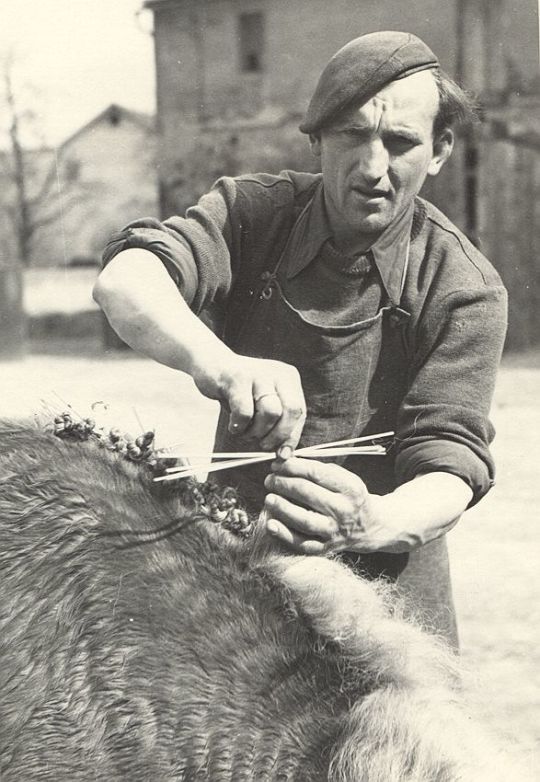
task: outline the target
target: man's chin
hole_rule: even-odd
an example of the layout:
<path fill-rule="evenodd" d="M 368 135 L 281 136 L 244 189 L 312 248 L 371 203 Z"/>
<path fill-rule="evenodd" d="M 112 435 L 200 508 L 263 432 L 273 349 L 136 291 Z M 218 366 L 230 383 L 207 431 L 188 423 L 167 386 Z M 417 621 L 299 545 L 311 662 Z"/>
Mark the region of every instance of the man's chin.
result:
<path fill-rule="evenodd" d="M 379 235 L 389 226 L 394 216 L 390 213 L 385 212 L 383 213 L 376 213 L 359 216 L 357 214 L 354 224 L 355 230 L 366 235 Z"/>

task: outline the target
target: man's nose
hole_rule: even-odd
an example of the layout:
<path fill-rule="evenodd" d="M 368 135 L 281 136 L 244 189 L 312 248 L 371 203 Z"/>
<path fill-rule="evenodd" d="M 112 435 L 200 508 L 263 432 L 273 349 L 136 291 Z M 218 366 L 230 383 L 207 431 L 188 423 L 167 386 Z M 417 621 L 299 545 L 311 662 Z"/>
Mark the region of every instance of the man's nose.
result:
<path fill-rule="evenodd" d="M 388 172 L 389 162 L 389 156 L 383 142 L 380 138 L 374 138 L 362 145 L 359 157 L 359 166 L 362 175 L 367 182 L 375 183 L 382 179 Z"/>

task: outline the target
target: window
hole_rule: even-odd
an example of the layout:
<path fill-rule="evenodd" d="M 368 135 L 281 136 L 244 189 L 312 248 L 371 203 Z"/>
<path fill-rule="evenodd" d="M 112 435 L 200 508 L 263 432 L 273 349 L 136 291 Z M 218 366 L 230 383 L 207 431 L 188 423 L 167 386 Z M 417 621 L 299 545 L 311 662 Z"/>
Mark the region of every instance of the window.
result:
<path fill-rule="evenodd" d="M 109 108 L 108 113 L 108 117 L 109 121 L 112 126 L 116 126 L 120 123 L 121 117 L 121 113 L 119 107 L 113 104 Z"/>
<path fill-rule="evenodd" d="M 74 158 L 68 158 L 65 162 L 65 168 L 64 175 L 65 181 L 71 184 L 75 183 L 80 179 L 81 171 L 81 165 L 80 161 Z"/>
<path fill-rule="evenodd" d="M 264 27 L 264 15 L 260 12 L 240 13 L 239 21 L 240 63 L 241 70 L 244 72 L 259 72 L 263 70 Z"/>

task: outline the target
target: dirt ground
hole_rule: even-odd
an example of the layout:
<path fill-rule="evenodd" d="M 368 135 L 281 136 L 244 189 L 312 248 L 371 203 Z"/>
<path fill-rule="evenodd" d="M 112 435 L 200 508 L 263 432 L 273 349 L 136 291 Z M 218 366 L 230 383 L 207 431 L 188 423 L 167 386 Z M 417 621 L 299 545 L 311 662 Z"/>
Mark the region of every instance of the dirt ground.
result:
<path fill-rule="evenodd" d="M 498 467 L 497 485 L 479 505 L 467 512 L 449 537 L 451 550 L 455 595 L 465 664 L 473 676 L 475 700 L 487 723 L 494 727 L 532 768 L 540 769 L 540 616 L 539 535 L 540 479 L 537 447 L 540 434 L 540 362 L 538 354 L 504 360 L 491 415 L 498 433 L 493 448 Z M 199 397 L 190 379 L 151 362 L 126 354 L 84 356 L 30 355 L 23 361 L 0 364 L 1 388 L 0 412 L 3 416 L 50 415 L 71 405 L 75 411 L 86 416 L 95 402 L 104 402 L 94 408 L 102 420 L 137 435 L 141 429 L 155 428 L 159 445 L 181 444 L 190 453 L 203 453 L 210 448 L 217 405 Z"/>

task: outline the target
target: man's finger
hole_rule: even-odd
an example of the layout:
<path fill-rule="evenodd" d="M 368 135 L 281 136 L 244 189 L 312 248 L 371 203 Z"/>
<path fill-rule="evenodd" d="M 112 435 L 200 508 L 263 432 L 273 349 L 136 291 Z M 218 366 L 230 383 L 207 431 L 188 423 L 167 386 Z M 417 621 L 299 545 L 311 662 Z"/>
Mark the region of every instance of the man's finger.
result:
<path fill-rule="evenodd" d="M 229 423 L 228 427 L 230 432 L 234 434 L 242 434 L 246 432 L 253 418 L 254 412 L 254 406 L 251 383 L 238 378 L 227 394 L 226 399 L 230 412 Z"/>
<path fill-rule="evenodd" d="M 307 538 L 301 534 L 289 529 L 278 520 L 271 518 L 266 525 L 267 531 L 273 536 L 300 553 L 308 555 L 317 555 L 323 553 L 325 549 L 325 545 L 320 541 Z"/>
<path fill-rule="evenodd" d="M 277 453 L 280 459 L 286 460 L 292 456 L 295 449 L 296 448 L 301 437 L 306 420 L 306 410 L 305 404 L 300 413 L 289 438 L 278 448 Z"/>
<path fill-rule="evenodd" d="M 281 418 L 283 411 L 282 402 L 279 393 L 275 390 L 275 386 L 267 387 L 255 381 L 253 385 L 252 394 L 254 410 L 253 420 L 249 428 L 246 432 L 246 436 L 251 437 L 260 441 L 267 435 Z"/>
<path fill-rule="evenodd" d="M 286 459 L 289 454 L 283 454 L 283 448 L 294 450 L 297 446 L 303 430 L 307 414 L 307 408 L 299 374 L 295 374 L 292 378 L 278 380 L 277 389 L 284 401 L 282 418 L 275 428 L 272 434 L 276 441 L 275 446 L 278 450 L 279 455 Z"/>
<path fill-rule="evenodd" d="M 272 473 L 265 478 L 265 486 L 268 490 L 297 504 L 304 506 L 325 516 L 333 515 L 341 510 L 340 506 L 347 501 L 342 495 L 318 485 L 304 478 L 290 477 Z"/>
<path fill-rule="evenodd" d="M 329 540 L 338 530 L 337 523 L 331 518 L 312 510 L 300 507 L 278 495 L 271 493 L 266 496 L 264 508 L 269 517 L 281 521 L 285 526 L 306 536 L 319 538 L 323 540 Z"/>
<path fill-rule="evenodd" d="M 264 450 L 275 450 L 284 458 L 288 458 L 297 446 L 305 420 L 305 413 L 301 408 L 289 409 L 284 409 L 282 416 L 276 424 L 260 442 L 261 446 Z M 290 449 L 283 453 L 284 448 Z"/>
<path fill-rule="evenodd" d="M 295 456 L 285 461 L 276 461 L 272 463 L 272 471 L 280 476 L 303 478 L 317 485 L 334 492 L 343 493 L 350 491 L 353 484 L 356 490 L 365 486 L 360 478 L 348 470 L 333 463 L 326 463 L 313 459 L 304 459 Z"/>
<path fill-rule="evenodd" d="M 305 403 L 301 400 L 292 401 L 282 398 L 283 411 L 280 419 L 265 437 L 261 441 L 261 445 L 264 449 L 271 450 L 277 450 L 279 454 L 282 458 L 288 458 L 297 446 L 302 433 L 306 418 L 306 410 Z M 282 451 L 287 448 L 287 452 Z"/>

